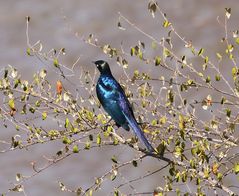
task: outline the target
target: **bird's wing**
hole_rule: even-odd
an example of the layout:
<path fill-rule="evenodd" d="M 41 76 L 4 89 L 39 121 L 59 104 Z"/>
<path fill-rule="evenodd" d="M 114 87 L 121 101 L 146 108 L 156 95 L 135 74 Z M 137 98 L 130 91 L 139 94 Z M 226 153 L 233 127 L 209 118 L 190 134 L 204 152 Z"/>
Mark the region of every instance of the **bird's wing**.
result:
<path fill-rule="evenodd" d="M 104 84 L 104 89 L 109 91 L 111 94 L 111 99 L 117 102 L 119 106 L 120 105 L 122 104 L 120 102 L 123 100 L 127 109 L 127 113 L 133 117 L 134 120 L 135 118 L 134 114 L 130 103 L 126 96 L 124 91 L 120 84 L 112 77 L 105 83 Z M 120 107 L 122 107 L 121 105 Z"/>
<path fill-rule="evenodd" d="M 134 118 L 135 118 L 134 115 L 131 105 L 127 98 L 123 89 L 119 83 L 113 78 L 112 77 L 111 83 L 112 84 L 108 86 L 110 87 L 105 87 L 106 90 L 108 88 L 111 92 L 112 90 L 112 98 L 116 100 L 117 102 L 121 99 L 125 100 L 125 102 L 129 111 Z"/>
<path fill-rule="evenodd" d="M 129 127 L 127 121 L 122 112 L 122 110 L 119 104 L 119 93 L 121 94 L 123 93 L 122 90 L 117 82 L 112 77 L 107 77 L 101 78 L 97 84 L 96 90 L 97 96 L 102 105 L 108 114 L 114 119 L 117 124 L 117 125 L 122 126 L 125 130 L 129 131 Z"/>
<path fill-rule="evenodd" d="M 112 76 L 110 77 L 104 78 L 99 82 L 100 88 L 105 91 L 105 93 L 109 99 L 110 102 L 115 103 L 111 105 L 113 106 L 114 104 L 114 109 L 113 113 L 112 110 L 108 110 L 108 111 L 111 115 L 116 117 L 115 114 L 116 111 L 120 110 L 128 123 L 133 130 L 134 132 L 140 140 L 140 141 L 144 143 L 144 144 L 150 152 L 153 152 L 154 150 L 150 143 L 148 141 L 144 134 L 138 125 L 138 124 L 135 118 L 130 104 L 124 92 L 124 91 L 118 82 Z"/>
<path fill-rule="evenodd" d="M 125 99 L 124 96 L 123 96 L 119 94 L 119 99 L 118 99 L 120 107 L 121 108 L 124 115 L 131 128 L 132 128 L 134 132 L 140 140 L 147 148 L 150 152 L 154 152 L 155 151 L 154 149 L 145 136 L 143 132 L 139 126 L 131 110 L 130 106 L 128 102 L 129 101 Z"/>

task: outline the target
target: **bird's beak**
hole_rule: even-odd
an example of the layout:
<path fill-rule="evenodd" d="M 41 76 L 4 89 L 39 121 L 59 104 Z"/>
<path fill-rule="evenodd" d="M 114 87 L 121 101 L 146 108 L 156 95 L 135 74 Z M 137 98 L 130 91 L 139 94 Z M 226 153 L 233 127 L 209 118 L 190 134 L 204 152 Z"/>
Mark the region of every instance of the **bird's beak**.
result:
<path fill-rule="evenodd" d="M 97 62 L 96 61 L 92 61 L 92 63 L 94 63 L 98 69 L 99 65 L 95 63 Z"/>

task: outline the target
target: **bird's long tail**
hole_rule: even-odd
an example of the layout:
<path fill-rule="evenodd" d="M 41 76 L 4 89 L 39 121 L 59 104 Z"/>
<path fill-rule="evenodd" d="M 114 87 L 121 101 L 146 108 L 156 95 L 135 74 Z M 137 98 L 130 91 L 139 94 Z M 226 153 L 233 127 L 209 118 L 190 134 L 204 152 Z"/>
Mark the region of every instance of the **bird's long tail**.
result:
<path fill-rule="evenodd" d="M 155 152 L 155 150 L 149 142 L 145 136 L 143 132 L 136 121 L 133 117 L 129 119 L 129 118 L 126 114 L 125 116 L 130 126 L 133 130 L 134 132 L 140 140 L 147 148 L 149 152 Z"/>

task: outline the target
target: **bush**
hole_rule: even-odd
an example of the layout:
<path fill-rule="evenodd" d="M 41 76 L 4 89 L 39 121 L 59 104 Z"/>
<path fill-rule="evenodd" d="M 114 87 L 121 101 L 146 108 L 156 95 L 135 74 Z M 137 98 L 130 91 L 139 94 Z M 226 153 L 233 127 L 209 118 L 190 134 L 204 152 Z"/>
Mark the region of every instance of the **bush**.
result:
<path fill-rule="evenodd" d="M 59 182 L 59 187 L 63 191 L 90 195 L 97 191 L 110 179 L 111 194 L 117 195 L 128 193 L 164 195 L 171 193 L 190 195 L 222 194 L 236 195 L 237 189 L 236 176 L 239 172 L 238 153 L 238 105 L 239 90 L 237 58 L 239 40 L 237 31 L 230 32 L 227 25 L 230 20 L 231 12 L 230 8 L 225 9 L 225 19 L 223 23 L 225 34 L 221 41 L 224 47 L 224 52 L 215 52 L 215 58 L 207 54 L 207 48 L 199 48 L 178 33 L 175 28 L 173 23 L 161 9 L 155 1 L 149 1 L 148 9 L 152 16 L 164 21 L 162 25 L 168 37 L 159 38 L 149 34 L 130 19 L 119 13 L 118 28 L 123 31 L 134 30 L 136 34 L 141 34 L 147 41 L 141 41 L 129 47 L 123 45 L 114 48 L 109 44 L 101 44 L 92 34 L 86 39 L 82 39 L 86 44 L 99 49 L 103 53 L 111 58 L 123 70 L 124 76 L 120 81 L 133 106 L 138 121 L 150 141 L 157 150 L 158 154 L 149 154 L 142 148 L 133 134 L 123 135 L 121 131 L 115 131 L 116 125 L 102 109 L 95 95 L 95 86 L 97 73 L 92 74 L 87 70 L 81 69 L 80 77 L 76 73 L 76 64 L 79 59 L 71 66 L 63 65 L 59 58 L 66 53 L 65 49 L 46 51 L 40 41 L 30 44 L 28 30 L 31 17 L 26 17 L 28 48 L 26 52 L 30 58 L 36 58 L 43 64 L 49 64 L 48 69 L 42 69 L 33 74 L 33 80 L 25 80 L 13 66 L 7 66 L 1 73 L 0 87 L 2 95 L 1 119 L 6 128 L 13 125 L 16 131 L 9 142 L 4 143 L 5 148 L 1 153 L 7 153 L 18 149 L 22 151 L 38 144 L 42 145 L 53 142 L 58 142 L 61 146 L 51 158 L 44 158 L 46 165 L 40 168 L 32 161 L 32 173 L 29 177 L 20 173 L 16 173 L 16 182 L 10 191 L 24 192 L 24 183 L 59 162 L 70 156 L 77 156 L 86 151 L 85 157 L 93 153 L 92 149 L 107 149 L 112 148 L 116 151 L 111 154 L 111 162 L 107 166 L 108 170 L 100 176 L 96 176 L 93 184 L 85 188 L 70 188 L 63 182 Z M 154 187 L 150 190 L 142 190 L 143 185 L 156 174 L 158 180 L 150 183 Z M 124 157 L 117 156 L 115 152 L 124 146 L 128 149 L 129 154 Z M 131 60 L 145 66 L 130 72 Z M 174 42 L 180 42 L 183 53 L 177 51 L 174 47 Z M 56 81 L 48 75 L 52 71 L 62 78 Z M 138 193 L 138 189 L 143 192 Z"/>

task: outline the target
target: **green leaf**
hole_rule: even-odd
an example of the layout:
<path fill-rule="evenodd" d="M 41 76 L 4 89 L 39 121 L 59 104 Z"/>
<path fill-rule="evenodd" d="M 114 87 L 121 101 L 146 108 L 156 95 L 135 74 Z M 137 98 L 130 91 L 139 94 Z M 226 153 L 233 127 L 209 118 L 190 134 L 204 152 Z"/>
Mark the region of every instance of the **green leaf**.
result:
<path fill-rule="evenodd" d="M 118 145 L 119 143 L 119 141 L 117 137 L 112 138 L 114 139 L 113 143 L 114 145 Z"/>
<path fill-rule="evenodd" d="M 133 46 L 130 51 L 131 56 L 135 55 L 135 48 Z"/>
<path fill-rule="evenodd" d="M 79 146 L 75 145 L 73 147 L 73 151 L 72 149 L 73 153 L 78 153 L 79 151 L 78 147 Z"/>
<path fill-rule="evenodd" d="M 82 195 L 83 190 L 82 190 L 81 186 L 80 188 L 77 188 L 76 192 L 76 196 L 78 196 Z M 85 192 L 84 191 L 84 193 L 85 193 Z"/>
<path fill-rule="evenodd" d="M 158 56 L 156 56 L 155 59 L 155 66 L 156 66 L 160 65 L 161 61 L 161 58 Z"/>
<path fill-rule="evenodd" d="M 216 53 L 216 55 L 220 62 L 222 59 L 222 55 L 220 53 Z"/>
<path fill-rule="evenodd" d="M 205 170 L 203 171 L 204 173 L 204 178 L 207 179 L 209 178 L 210 171 L 207 167 L 203 169 Z"/>
<path fill-rule="evenodd" d="M 24 190 L 24 189 L 23 185 L 17 185 L 13 188 L 8 190 L 11 190 L 9 191 L 19 192 L 23 192 Z"/>
<path fill-rule="evenodd" d="M 18 132 L 20 129 L 19 125 L 16 125 L 15 128 Z"/>
<path fill-rule="evenodd" d="M 205 63 L 208 63 L 209 59 L 209 57 L 207 55 L 204 60 Z"/>
<path fill-rule="evenodd" d="M 180 189 L 176 188 L 176 196 L 181 196 L 181 193 Z M 183 195 L 188 196 L 186 194 Z"/>
<path fill-rule="evenodd" d="M 139 51 L 138 56 L 141 61 L 143 59 L 143 55 L 142 51 Z"/>
<path fill-rule="evenodd" d="M 237 67 L 233 67 L 232 70 L 232 75 L 233 77 L 237 76 L 238 72 L 238 71 Z"/>
<path fill-rule="evenodd" d="M 198 147 L 195 147 L 191 149 L 191 153 L 194 157 L 195 156 L 198 154 L 198 149 L 199 151 Z"/>
<path fill-rule="evenodd" d="M 26 52 L 28 56 L 32 56 L 31 52 L 31 48 L 27 48 L 27 51 Z"/>
<path fill-rule="evenodd" d="M 166 19 L 163 23 L 163 27 L 166 28 L 170 26 L 172 24 L 167 20 Z"/>
<path fill-rule="evenodd" d="M 21 114 L 26 114 L 26 104 L 24 104 L 22 109 Z"/>
<path fill-rule="evenodd" d="M 185 123 L 184 116 L 180 114 L 179 117 L 179 129 L 184 129 L 185 127 L 186 121 Z"/>
<path fill-rule="evenodd" d="M 96 178 L 95 180 L 95 184 L 98 185 L 100 185 L 102 183 L 102 179 L 100 178 Z"/>
<path fill-rule="evenodd" d="M 218 180 L 221 181 L 223 177 L 222 173 L 218 173 L 217 176 Z"/>
<path fill-rule="evenodd" d="M 157 149 L 157 154 L 160 154 L 158 155 L 163 156 L 165 151 L 166 147 L 164 142 L 163 142 L 159 144 L 156 149 Z"/>
<path fill-rule="evenodd" d="M 226 113 L 226 115 L 229 119 L 231 115 L 231 110 L 228 108 L 225 109 Z"/>
<path fill-rule="evenodd" d="M 176 173 L 175 166 L 173 165 L 171 165 L 169 170 L 169 174 L 172 176 L 174 176 Z"/>
<path fill-rule="evenodd" d="M 179 172 L 177 172 L 175 176 L 176 183 L 177 182 L 179 182 L 181 178 L 181 173 Z"/>
<path fill-rule="evenodd" d="M 166 48 L 164 48 L 163 51 L 163 55 L 166 59 L 166 57 L 170 57 L 171 55 L 170 51 Z"/>
<path fill-rule="evenodd" d="M 112 181 L 115 180 L 116 177 L 118 172 L 116 171 L 118 170 L 113 170 L 113 172 L 111 176 L 111 179 Z"/>
<path fill-rule="evenodd" d="M 42 69 L 39 74 L 40 78 L 43 79 L 46 77 L 47 73 L 48 72 L 44 69 Z"/>
<path fill-rule="evenodd" d="M 7 78 L 8 76 L 8 70 L 6 68 L 4 71 L 4 78 Z"/>
<path fill-rule="evenodd" d="M 153 119 L 151 122 L 152 127 L 153 126 L 156 126 L 158 123 L 157 119 Z"/>
<path fill-rule="evenodd" d="M 86 112 L 86 116 L 89 121 L 93 121 L 94 117 L 94 113 L 88 110 L 84 111 Z"/>
<path fill-rule="evenodd" d="M 166 116 L 162 116 L 159 120 L 159 123 L 162 125 L 166 123 L 167 121 L 167 120 Z"/>
<path fill-rule="evenodd" d="M 235 47 L 231 44 L 230 43 L 227 47 L 229 52 L 232 52 L 234 48 Z"/>
<path fill-rule="evenodd" d="M 91 189 L 86 192 L 90 193 L 86 196 L 93 196 L 93 190 Z"/>
<path fill-rule="evenodd" d="M 238 174 L 239 172 L 239 163 L 236 163 L 234 166 L 234 170 L 235 174 Z"/>
<path fill-rule="evenodd" d="M 206 83 L 210 83 L 211 79 L 210 76 L 207 76 L 206 81 Z"/>
<path fill-rule="evenodd" d="M 29 110 L 31 113 L 35 113 L 35 108 L 34 107 L 30 107 Z"/>
<path fill-rule="evenodd" d="M 98 141 L 96 141 L 99 146 L 101 143 L 101 138 L 100 134 L 97 134 L 97 138 L 95 139 Z"/>
<path fill-rule="evenodd" d="M 111 159 L 114 163 L 118 163 L 116 157 L 117 156 L 112 156 Z"/>
<path fill-rule="evenodd" d="M 190 166 L 194 169 L 196 169 L 196 163 L 194 159 L 190 159 Z M 195 157 L 196 153 L 196 151 L 194 155 Z M 192 150 L 191 149 L 191 151 L 192 151 Z"/>
<path fill-rule="evenodd" d="M 114 196 L 119 196 L 119 190 L 115 189 L 114 192 Z"/>
<path fill-rule="evenodd" d="M 230 53 L 229 57 L 232 61 L 234 58 L 233 54 Z"/>
<path fill-rule="evenodd" d="M 184 67 L 187 63 L 186 56 L 184 54 L 181 59 L 183 64 Z"/>
<path fill-rule="evenodd" d="M 196 180 L 196 185 L 200 185 L 201 180 L 202 179 L 198 178 Z"/>
<path fill-rule="evenodd" d="M 224 97 L 222 97 L 221 102 L 221 104 L 224 104 L 226 102 L 226 98 Z"/>
<path fill-rule="evenodd" d="M 140 76 L 138 75 L 140 75 L 138 70 L 135 70 L 134 73 L 134 77 L 136 77 L 136 78 Z"/>
<path fill-rule="evenodd" d="M 154 40 L 151 44 L 152 49 L 157 49 L 157 44 Z"/>
<path fill-rule="evenodd" d="M 198 53 L 198 56 L 201 56 L 203 54 L 204 50 L 205 49 L 201 48 Z"/>
<path fill-rule="evenodd" d="M 58 68 L 59 67 L 59 63 L 57 58 L 56 57 L 53 61 L 53 65 Z"/>
<path fill-rule="evenodd" d="M 198 74 L 200 77 L 204 77 L 203 73 L 202 72 L 198 72 Z"/>
<path fill-rule="evenodd" d="M 45 120 L 47 117 L 47 112 L 43 112 L 42 115 L 42 120 Z"/>
<path fill-rule="evenodd" d="M 203 64 L 202 67 L 203 67 L 203 71 L 205 71 L 207 68 L 207 64 Z"/>
<path fill-rule="evenodd" d="M 176 146 L 175 149 L 174 154 L 176 158 L 177 156 L 177 158 L 182 156 L 183 150 L 180 146 Z"/>
<path fill-rule="evenodd" d="M 217 81 L 220 81 L 221 78 L 220 75 L 217 74 L 215 77 L 216 82 Z"/>
<path fill-rule="evenodd" d="M 69 123 L 70 123 L 68 118 L 66 118 L 65 121 L 65 128 L 68 128 L 69 127 Z"/>
<path fill-rule="evenodd" d="M 238 36 L 235 40 L 235 41 L 239 46 L 239 38 Z"/>
<path fill-rule="evenodd" d="M 35 103 L 36 108 L 37 107 L 41 107 L 40 106 L 42 102 L 41 100 L 37 100 Z"/>
<path fill-rule="evenodd" d="M 20 85 L 21 83 L 20 79 L 16 79 L 14 82 L 14 89 L 18 87 L 19 83 Z"/>
<path fill-rule="evenodd" d="M 187 173 L 188 172 L 183 171 L 181 175 L 182 175 L 182 182 L 186 182 L 187 180 L 187 176 L 188 178 Z"/>
<path fill-rule="evenodd" d="M 48 133 L 49 138 L 51 139 L 55 139 L 60 136 L 60 134 L 58 130 L 50 130 Z"/>
<path fill-rule="evenodd" d="M 168 89 L 167 99 L 168 97 L 169 104 L 172 104 L 174 101 L 174 94 L 171 88 L 169 91 Z"/>
<path fill-rule="evenodd" d="M 91 146 L 90 142 L 86 142 L 85 147 L 86 150 L 89 150 Z"/>
<path fill-rule="evenodd" d="M 140 41 L 138 42 L 140 46 L 141 47 L 144 49 L 145 49 L 145 43 Z"/>
<path fill-rule="evenodd" d="M 60 187 L 61 191 L 66 191 L 67 190 L 65 186 L 62 182 L 58 182 L 58 183 Z"/>
<path fill-rule="evenodd" d="M 71 144 L 71 139 L 67 138 L 69 137 L 64 136 L 62 140 L 63 144 Z"/>
<path fill-rule="evenodd" d="M 14 99 L 10 99 L 8 102 L 9 107 L 13 110 L 15 110 L 15 104 Z"/>

